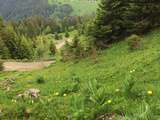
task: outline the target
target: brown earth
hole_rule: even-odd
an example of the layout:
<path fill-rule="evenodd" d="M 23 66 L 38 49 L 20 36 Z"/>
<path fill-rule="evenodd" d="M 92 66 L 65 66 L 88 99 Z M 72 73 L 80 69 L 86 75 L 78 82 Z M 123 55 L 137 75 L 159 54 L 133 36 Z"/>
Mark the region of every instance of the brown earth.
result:
<path fill-rule="evenodd" d="M 4 65 L 4 71 L 31 71 L 41 69 L 45 67 L 47 67 L 51 64 L 55 62 L 53 61 L 43 61 L 39 62 L 4 62 L 3 67 Z"/>
<path fill-rule="evenodd" d="M 3 63 L 4 71 L 31 71 L 35 70 L 42 69 L 45 67 L 47 67 L 51 64 L 55 62 L 56 61 L 48 61 L 32 62 L 13 62 L 9 61 L 8 63 L 7 61 Z M 56 49 L 58 50 L 62 48 L 66 43 L 67 40 L 69 43 L 73 40 L 69 39 L 63 39 L 65 40 L 61 40 L 57 41 L 56 45 Z"/>

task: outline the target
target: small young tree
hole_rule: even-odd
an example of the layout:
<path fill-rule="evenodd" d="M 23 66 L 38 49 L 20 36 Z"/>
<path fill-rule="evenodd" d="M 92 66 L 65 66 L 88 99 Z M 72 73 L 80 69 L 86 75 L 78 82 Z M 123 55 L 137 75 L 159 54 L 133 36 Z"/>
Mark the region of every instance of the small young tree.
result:
<path fill-rule="evenodd" d="M 17 52 L 18 48 L 17 50 L 19 42 L 17 38 L 17 34 L 16 33 L 11 25 L 8 25 L 2 29 L 0 33 L 1 39 L 9 51 L 12 58 L 16 58 L 17 56 Z"/>
<path fill-rule="evenodd" d="M 56 51 L 56 47 L 53 41 L 51 41 L 50 44 L 50 49 L 51 55 L 55 55 Z"/>
<path fill-rule="evenodd" d="M 32 42 L 32 40 L 24 36 L 20 36 L 20 40 L 21 38 L 18 48 L 17 58 L 22 59 L 31 59 L 33 56 L 33 46 L 31 40 Z"/>
<path fill-rule="evenodd" d="M 55 33 L 55 39 L 58 40 L 60 39 L 59 35 L 57 34 L 59 33 Z"/>
<path fill-rule="evenodd" d="M 70 36 L 67 30 L 65 33 L 65 37 L 68 38 Z"/>
<path fill-rule="evenodd" d="M 10 53 L 4 42 L 3 42 L 1 38 L 0 39 L 0 58 L 5 59 L 12 57 L 10 55 Z"/>
<path fill-rule="evenodd" d="M 5 68 L 3 66 L 3 62 L 1 60 L 0 63 L 0 71 L 1 71 Z"/>

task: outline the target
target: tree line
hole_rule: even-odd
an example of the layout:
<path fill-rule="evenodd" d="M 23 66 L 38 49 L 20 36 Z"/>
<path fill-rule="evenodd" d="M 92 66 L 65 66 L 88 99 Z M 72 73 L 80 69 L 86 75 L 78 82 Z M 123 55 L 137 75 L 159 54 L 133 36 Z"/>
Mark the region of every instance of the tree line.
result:
<path fill-rule="evenodd" d="M 48 17 L 53 16 L 58 18 L 61 19 L 65 17 L 70 16 L 73 11 L 73 9 L 71 5 L 67 4 L 57 4 L 56 2 L 51 5 L 45 0 L 11 0 L 13 1 L 7 0 L 0 0 L 0 15 L 6 20 L 19 20 L 24 19 L 28 17 L 37 15 L 40 16 Z"/>
<path fill-rule="evenodd" d="M 77 28 L 81 22 L 84 18 L 82 17 L 65 17 L 64 19 L 60 20 L 55 19 L 51 18 L 46 18 L 39 16 L 34 16 L 18 21 L 6 21 L 1 18 L 0 21 L 0 58 L 3 59 L 35 59 L 46 58 L 55 54 L 55 39 L 58 39 L 59 33 L 67 33 L 70 31 Z M 65 35 L 68 36 L 67 34 Z"/>
<path fill-rule="evenodd" d="M 131 49 L 136 49 L 139 45 L 138 41 L 142 38 L 138 35 L 142 35 L 145 34 L 151 30 L 160 26 L 160 2 L 156 1 L 149 1 L 143 2 L 146 0 L 138 0 L 140 1 L 134 0 L 101 0 L 99 7 L 97 11 L 97 14 L 95 18 L 91 18 L 90 22 L 85 23 L 80 26 L 79 30 L 79 34 L 73 39 L 73 43 L 70 45 L 67 44 L 66 48 L 63 54 L 65 59 L 66 58 L 70 57 L 79 58 L 77 59 L 82 58 L 87 55 L 89 54 L 94 56 L 95 59 L 97 49 L 102 49 L 106 48 L 111 44 L 115 42 L 118 42 L 125 39 L 125 38 L 131 36 L 132 41 L 134 42 L 128 43 L 131 45 Z"/>
<path fill-rule="evenodd" d="M 97 11 L 97 16 L 94 21 L 90 28 L 89 34 L 95 38 L 95 43 L 97 46 L 104 47 L 108 44 L 118 41 L 132 34 L 136 34 L 138 35 L 147 33 L 150 30 L 156 27 L 160 26 L 160 15 L 159 17 L 160 11 L 160 2 L 156 1 L 148 1 L 148 2 L 144 0 L 101 0 L 101 4 L 99 6 L 98 13 Z"/>

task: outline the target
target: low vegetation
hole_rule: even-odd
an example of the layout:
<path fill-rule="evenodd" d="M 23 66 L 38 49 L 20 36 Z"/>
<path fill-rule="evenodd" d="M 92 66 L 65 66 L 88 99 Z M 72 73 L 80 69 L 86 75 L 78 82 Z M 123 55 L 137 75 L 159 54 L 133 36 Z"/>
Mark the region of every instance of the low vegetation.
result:
<path fill-rule="evenodd" d="M 41 60 L 55 57 L 55 63 L 48 67 L 41 70 L 30 71 L 26 72 L 3 72 L 3 62 L 0 62 L 0 119 L 24 119 L 39 120 L 43 119 L 48 120 L 102 120 L 106 119 L 109 120 L 156 120 L 160 118 L 160 102 L 158 101 L 160 96 L 159 80 L 160 76 L 160 51 L 159 42 L 160 36 L 160 18 L 159 14 L 160 10 L 160 6 L 157 2 L 145 1 L 145 2 L 134 0 L 101 0 L 96 16 L 92 14 L 92 9 L 98 1 L 92 0 L 78 0 L 72 1 L 60 0 L 48 0 L 47 5 L 56 7 L 53 14 L 45 16 L 33 16 L 22 19 L 19 21 L 6 21 L 0 18 L 0 59 L 6 59 L 35 60 Z M 56 43 L 61 43 L 57 50 Z M 91 10 L 84 16 L 87 9 Z M 84 9 L 79 10 L 83 5 Z M 88 6 L 89 2 L 92 7 Z"/>
<path fill-rule="evenodd" d="M 92 58 L 87 58 L 75 63 L 74 61 L 66 62 L 67 63 L 58 62 L 43 70 L 32 72 L 10 72 L 0 73 L 0 80 L 2 84 L 0 86 L 0 103 L 1 118 L 4 119 L 42 119 L 53 119 L 57 120 L 61 119 L 90 120 L 97 118 L 103 117 L 103 115 L 110 116 L 114 116 L 118 119 L 123 120 L 134 118 L 136 120 L 140 119 L 143 120 L 156 120 L 160 117 L 159 112 L 159 101 L 157 100 L 159 97 L 159 68 L 159 45 L 160 31 L 157 30 L 141 38 L 142 39 L 143 45 L 143 49 L 137 50 L 134 52 L 130 52 L 128 42 L 128 40 L 118 43 L 113 44 L 111 48 L 103 51 L 99 51 L 98 61 L 96 64 Z M 40 90 L 40 94 L 38 98 L 30 97 L 23 98 L 16 96 L 31 88 L 38 89 Z"/>
<path fill-rule="evenodd" d="M 3 63 L 4 62 L 0 61 L 0 71 L 4 70 L 3 69 Z"/>
<path fill-rule="evenodd" d="M 127 41 L 128 40 L 129 47 L 130 45 L 130 50 L 135 50 L 143 48 L 142 47 L 142 38 L 140 36 L 136 35 L 130 35 L 132 36 L 128 37 Z"/>

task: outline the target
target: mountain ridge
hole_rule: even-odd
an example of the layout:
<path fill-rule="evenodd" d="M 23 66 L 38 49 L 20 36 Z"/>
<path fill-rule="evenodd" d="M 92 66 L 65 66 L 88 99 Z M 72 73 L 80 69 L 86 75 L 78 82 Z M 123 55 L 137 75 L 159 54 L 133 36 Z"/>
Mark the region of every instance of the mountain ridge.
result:
<path fill-rule="evenodd" d="M 4 19 L 8 20 L 13 19 L 19 19 L 27 17 L 34 15 L 41 15 L 47 17 L 54 11 L 55 7 L 54 5 L 54 8 L 52 4 L 52 6 L 48 4 L 48 2 L 43 1 L 45 0 L 5 0 L 7 1 L 0 0 L 0 15 L 5 18 Z"/>
<path fill-rule="evenodd" d="M 74 15 L 72 16 L 78 15 L 91 14 L 91 13 L 96 11 L 96 8 L 97 4 L 89 1 L 81 1 L 77 0 L 70 2 L 72 1 L 62 1 L 58 2 L 56 1 L 52 1 L 52 5 L 49 1 L 43 0 L 4 0 L 0 0 L 0 16 L 1 16 L 6 20 L 17 20 L 32 16 L 37 16 L 35 15 L 46 17 L 54 16 L 55 17 L 58 13 L 59 17 L 60 15 L 67 16 Z M 83 7 L 88 8 L 88 9 L 84 11 Z M 69 14 L 68 12 L 69 9 Z"/>

